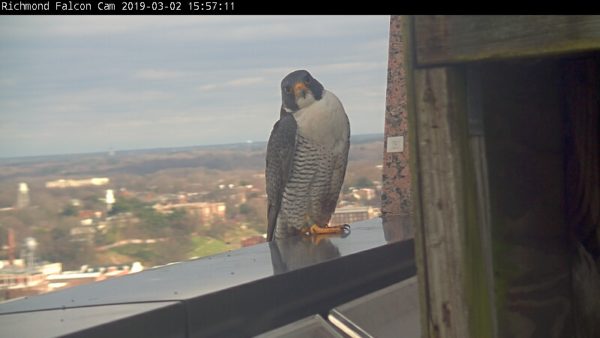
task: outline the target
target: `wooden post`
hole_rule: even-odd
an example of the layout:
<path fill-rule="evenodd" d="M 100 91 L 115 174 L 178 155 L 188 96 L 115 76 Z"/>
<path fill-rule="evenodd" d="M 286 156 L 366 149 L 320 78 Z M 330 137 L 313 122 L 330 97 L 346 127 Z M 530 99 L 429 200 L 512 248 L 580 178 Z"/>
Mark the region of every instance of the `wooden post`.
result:
<path fill-rule="evenodd" d="M 462 183 L 464 178 L 459 165 L 463 152 L 459 144 L 460 130 L 455 118 L 465 108 L 464 99 L 459 91 L 463 87 L 460 83 L 461 75 L 458 71 L 446 68 L 414 70 L 415 109 L 414 113 L 416 152 L 419 170 L 417 176 L 418 192 L 417 209 L 420 213 L 420 222 L 415 224 L 416 230 L 415 236 L 420 245 L 417 254 L 420 258 L 420 288 L 428 306 L 420 312 L 425 316 L 427 337 L 469 338 L 466 297 L 464 288 L 465 272 L 465 254 L 463 246 L 463 216 Z"/>
<path fill-rule="evenodd" d="M 480 240 L 490 234 L 482 232 L 480 225 L 483 214 L 478 198 L 482 194 L 477 187 L 487 184 L 481 181 L 478 159 L 473 156 L 468 115 L 467 86 L 467 72 L 465 67 L 456 66 L 446 67 L 417 68 L 410 53 L 407 57 L 407 75 L 408 107 L 410 126 L 413 181 L 415 241 L 420 294 L 423 337 L 444 337 L 467 338 L 494 337 L 495 333 L 490 290 L 489 259 L 485 259 L 490 250 L 489 241 Z M 410 33 L 411 25 L 406 25 L 406 31 Z"/>

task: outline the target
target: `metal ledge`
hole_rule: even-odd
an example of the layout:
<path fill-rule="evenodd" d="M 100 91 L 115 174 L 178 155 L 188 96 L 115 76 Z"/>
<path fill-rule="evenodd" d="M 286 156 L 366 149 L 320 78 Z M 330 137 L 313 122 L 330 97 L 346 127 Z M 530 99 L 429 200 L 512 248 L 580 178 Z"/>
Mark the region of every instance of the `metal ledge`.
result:
<path fill-rule="evenodd" d="M 88 338 L 123 337 L 142 337 L 149 338 L 186 337 L 186 321 L 185 310 L 180 302 L 158 302 L 156 303 L 140 303 L 72 308 L 57 310 L 47 310 L 0 315 L 0 337 L 36 338 L 41 337 L 84 337 Z"/>
<path fill-rule="evenodd" d="M 254 337 L 255 338 L 304 338 L 308 337 L 315 338 L 344 338 L 331 324 L 326 321 L 319 315 L 313 315 L 315 316 L 308 317 L 268 332 Z"/>
<path fill-rule="evenodd" d="M 189 337 L 252 336 L 317 313 L 324 315 L 336 306 L 415 275 L 413 240 L 403 241 L 400 220 L 394 219 L 384 222 L 376 219 L 352 224 L 352 232 L 346 237 L 332 237 L 316 242 L 301 237 L 266 243 L 218 255 L 161 267 L 130 275 L 0 304 L 0 326 L 3 332 L 14 332 L 14 336 L 27 336 L 21 333 L 30 332 L 33 326 L 37 337 L 72 336 L 95 336 L 94 332 L 107 337 L 144 336 L 153 325 L 175 328 L 170 331 L 169 337 Z M 109 306 L 120 306 L 120 317 L 100 316 L 89 322 L 74 320 L 86 313 L 113 313 Z M 64 316 L 47 316 L 53 311 L 61 311 Z M 154 313 L 152 321 L 146 317 Z"/>
<path fill-rule="evenodd" d="M 330 311 L 328 318 L 330 322 L 351 337 L 390 337 L 417 338 L 421 337 L 419 313 L 418 285 L 416 276 L 354 300 L 348 303 L 338 306 Z"/>

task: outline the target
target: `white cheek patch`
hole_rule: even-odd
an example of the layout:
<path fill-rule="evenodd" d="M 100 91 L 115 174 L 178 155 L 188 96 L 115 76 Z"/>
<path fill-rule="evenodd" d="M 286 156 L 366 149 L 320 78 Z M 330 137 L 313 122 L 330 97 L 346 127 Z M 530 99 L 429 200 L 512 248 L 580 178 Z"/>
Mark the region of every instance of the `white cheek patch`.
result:
<path fill-rule="evenodd" d="M 296 98 L 296 102 L 300 110 L 308 106 L 314 102 L 316 101 L 312 93 L 311 92 L 307 92 L 306 97 L 300 97 Z"/>

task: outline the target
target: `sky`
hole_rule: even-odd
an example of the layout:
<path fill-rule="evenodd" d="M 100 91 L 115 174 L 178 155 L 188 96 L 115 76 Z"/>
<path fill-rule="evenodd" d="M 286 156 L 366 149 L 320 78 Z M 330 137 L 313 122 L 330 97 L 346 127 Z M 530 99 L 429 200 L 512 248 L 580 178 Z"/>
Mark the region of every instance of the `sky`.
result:
<path fill-rule="evenodd" d="M 217 144 L 267 140 L 273 125 L 279 117 L 281 79 L 292 70 L 305 69 L 340 98 L 350 119 L 352 134 L 383 133 L 384 121 L 389 21 L 387 16 L 65 16 L 0 16 L 0 157 L 10 157 Z"/>

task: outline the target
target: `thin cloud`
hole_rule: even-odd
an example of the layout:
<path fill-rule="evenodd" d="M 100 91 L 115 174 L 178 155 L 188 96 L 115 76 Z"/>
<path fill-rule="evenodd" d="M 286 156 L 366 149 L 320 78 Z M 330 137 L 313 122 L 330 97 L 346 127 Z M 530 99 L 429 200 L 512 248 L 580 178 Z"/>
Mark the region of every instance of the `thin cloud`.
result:
<path fill-rule="evenodd" d="M 216 89 L 220 87 L 219 86 L 215 84 L 206 84 L 208 85 L 203 85 L 198 87 L 198 90 L 201 91 L 211 91 Z"/>
<path fill-rule="evenodd" d="M 379 62 L 346 62 L 344 63 L 334 63 L 321 65 L 317 65 L 312 68 L 316 71 L 325 72 L 337 72 L 360 71 L 371 70 L 375 69 L 380 68 L 385 65 L 385 63 Z"/>
<path fill-rule="evenodd" d="M 0 87 L 13 87 L 16 85 L 16 81 L 14 79 L 10 78 L 0 78 Z"/>
<path fill-rule="evenodd" d="M 267 80 L 263 77 L 245 77 L 241 78 L 235 79 L 222 83 L 218 84 L 207 84 L 196 87 L 200 91 L 211 91 L 224 89 L 250 86 L 265 82 Z"/>
<path fill-rule="evenodd" d="M 145 80 L 166 80 L 179 79 L 185 77 L 186 73 L 180 71 L 161 69 L 144 69 L 137 71 L 134 75 L 135 78 Z"/>
<path fill-rule="evenodd" d="M 224 85 L 227 86 L 236 87 L 240 87 L 252 85 L 263 82 L 266 80 L 262 77 L 250 77 L 248 78 L 241 78 L 229 81 Z"/>
<path fill-rule="evenodd" d="M 364 71 L 385 68 L 387 65 L 385 61 L 378 62 L 370 61 L 354 61 L 352 62 L 326 63 L 307 65 L 299 65 L 295 67 L 269 67 L 260 69 L 261 72 L 272 74 L 285 75 L 292 71 L 299 69 L 305 69 L 311 72 L 318 73 L 346 73 L 356 71 Z"/>
<path fill-rule="evenodd" d="M 106 102 L 112 104 L 124 104 L 128 103 L 133 104 L 141 102 L 163 100 L 168 99 L 173 97 L 173 94 L 165 91 L 155 90 L 142 90 L 128 91 L 124 92 L 114 88 L 95 88 L 90 90 L 73 91 L 65 94 L 60 97 L 53 97 L 53 102 L 69 102 L 72 104 L 88 105 Z"/>

